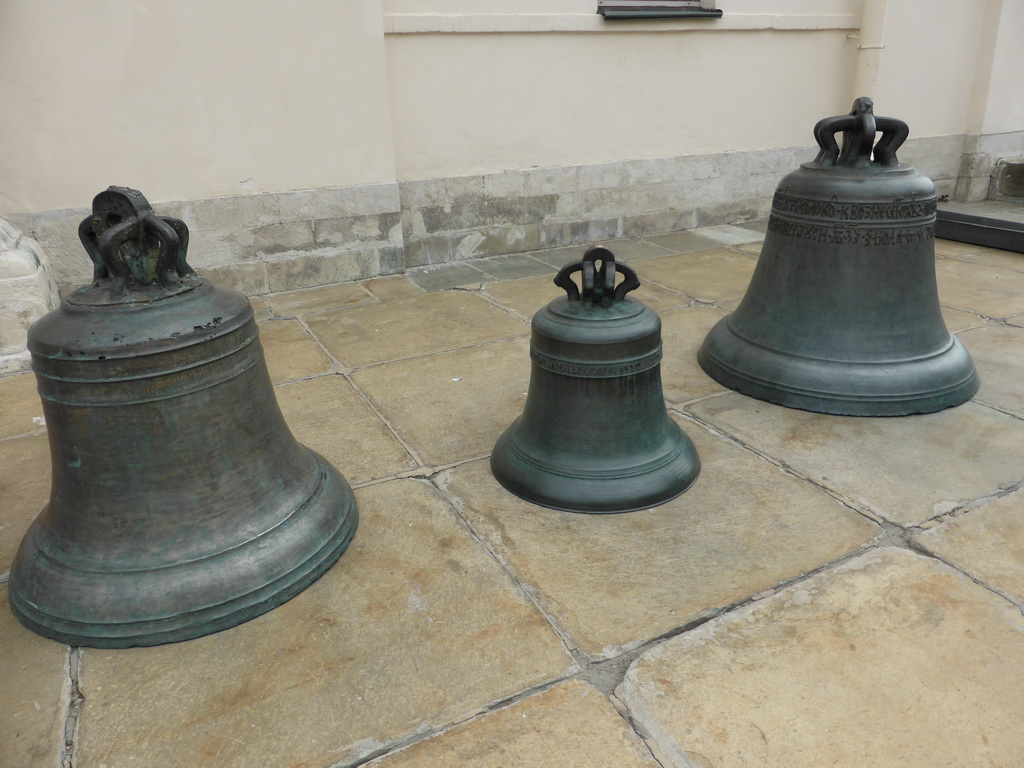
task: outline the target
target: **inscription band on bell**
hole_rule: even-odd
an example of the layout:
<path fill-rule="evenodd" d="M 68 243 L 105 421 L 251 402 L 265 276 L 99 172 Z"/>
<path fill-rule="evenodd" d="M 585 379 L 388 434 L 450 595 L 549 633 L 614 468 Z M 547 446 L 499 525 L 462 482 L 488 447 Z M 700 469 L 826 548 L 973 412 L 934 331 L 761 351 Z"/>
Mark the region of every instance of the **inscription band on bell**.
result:
<path fill-rule="evenodd" d="M 656 367 L 660 364 L 662 357 L 662 349 L 660 345 L 656 350 L 641 357 L 626 361 L 596 362 L 581 363 L 547 355 L 532 348 L 530 354 L 531 360 L 542 369 L 579 378 L 611 378 L 638 374 Z"/>

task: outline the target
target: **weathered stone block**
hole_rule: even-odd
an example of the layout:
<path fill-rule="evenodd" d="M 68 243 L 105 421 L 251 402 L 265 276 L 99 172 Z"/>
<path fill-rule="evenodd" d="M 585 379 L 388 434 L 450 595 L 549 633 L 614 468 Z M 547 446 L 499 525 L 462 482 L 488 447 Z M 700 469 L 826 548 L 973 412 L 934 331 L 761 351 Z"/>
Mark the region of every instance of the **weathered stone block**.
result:
<path fill-rule="evenodd" d="M 666 210 L 657 212 L 621 217 L 621 237 L 636 237 L 650 234 L 679 231 L 696 227 L 696 210 Z"/>
<path fill-rule="evenodd" d="M 547 248 L 578 243 L 594 242 L 600 240 L 620 237 L 618 217 L 577 222 L 559 223 L 545 223 L 540 226 L 540 248 Z"/>
<path fill-rule="evenodd" d="M 569 221 L 581 218 L 585 215 L 586 208 L 585 203 L 585 192 L 578 191 L 559 193 L 553 217 L 557 220 L 562 221 Z"/>
<path fill-rule="evenodd" d="M 670 166 L 669 181 L 703 180 L 714 176 L 713 155 L 688 155 L 666 159 Z"/>
<path fill-rule="evenodd" d="M 446 179 L 442 178 L 432 179 L 409 180 L 399 182 L 398 187 L 400 203 L 403 211 L 410 210 L 414 211 L 420 208 L 444 204 L 446 197 Z"/>
<path fill-rule="evenodd" d="M 453 242 L 451 237 L 447 235 L 440 235 L 417 238 L 411 238 L 406 241 L 405 248 L 405 262 L 407 267 L 411 267 L 445 263 L 453 261 Z"/>
<path fill-rule="evenodd" d="M 697 222 L 699 227 L 728 224 L 738 221 L 745 221 L 760 218 L 759 206 L 760 200 L 742 200 L 737 202 L 720 204 L 697 208 Z"/>
<path fill-rule="evenodd" d="M 254 247 L 258 255 L 272 255 L 292 251 L 312 250 L 315 246 L 312 222 L 308 221 L 293 222 L 274 224 L 258 227 L 254 230 Z"/>
<path fill-rule="evenodd" d="M 185 219 L 191 229 L 206 230 L 227 230 L 248 228 L 276 224 L 281 220 L 277 196 L 272 194 L 255 194 L 212 198 L 189 201 L 191 209 L 191 220 Z M 157 213 L 162 213 L 161 206 L 157 204 Z"/>
<path fill-rule="evenodd" d="M 520 170 L 510 170 L 498 173 L 483 175 L 484 197 L 488 199 L 500 199 L 512 197 L 518 198 L 528 196 L 527 183 L 529 172 Z"/>
<path fill-rule="evenodd" d="M 539 225 L 534 225 L 501 227 L 480 231 L 482 230 L 452 236 L 453 260 L 460 261 L 478 257 L 521 252 L 538 248 L 539 238 Z"/>
<path fill-rule="evenodd" d="M 392 212 L 382 214 L 317 220 L 313 222 L 314 243 L 319 247 L 330 246 L 351 246 L 356 243 L 371 241 L 389 241 L 393 230 L 398 227 L 400 232 L 401 218 L 399 212 Z"/>
<path fill-rule="evenodd" d="M 579 187 L 585 190 L 617 188 L 627 186 L 630 182 L 630 176 L 625 162 L 614 162 L 592 165 L 580 166 L 578 172 Z"/>
<path fill-rule="evenodd" d="M 306 221 L 320 219 L 335 219 L 397 212 L 400 208 L 398 183 L 380 183 L 341 187 L 334 187 L 277 193 L 280 221 Z"/>
<path fill-rule="evenodd" d="M 406 267 L 405 260 L 405 248 L 401 245 L 388 245 L 380 248 L 378 252 L 379 266 L 379 274 L 384 275 L 391 275 L 400 273 L 404 271 Z"/>
<path fill-rule="evenodd" d="M 332 251 L 323 251 L 265 262 L 270 290 L 274 292 L 367 278 L 380 274 L 378 249 Z"/>
<path fill-rule="evenodd" d="M 468 175 L 470 176 L 447 177 L 444 181 L 444 200 L 455 203 L 478 201 L 484 199 L 484 183 L 482 175 Z"/>
<path fill-rule="evenodd" d="M 1024 200 L 1024 157 L 1001 159 L 997 162 L 993 171 L 992 196 L 997 199 L 1002 199 L 1015 201 Z"/>
<path fill-rule="evenodd" d="M 608 217 L 637 214 L 666 208 L 666 204 L 662 197 L 663 185 L 656 187 L 647 186 L 616 189 L 597 189 L 583 192 L 583 210 L 586 218 Z"/>
<path fill-rule="evenodd" d="M 511 198 L 467 203 L 456 203 L 439 207 L 426 208 L 422 210 L 424 224 L 428 234 L 479 228 L 503 224 L 524 224 L 540 222 L 555 212 L 558 199 L 556 195 L 544 195 L 533 197 Z"/>
<path fill-rule="evenodd" d="M 535 196 L 571 192 L 579 189 L 578 166 L 537 169 L 531 169 L 527 178 L 527 196 Z"/>
<path fill-rule="evenodd" d="M 216 284 L 239 291 L 249 296 L 261 295 L 270 292 L 266 263 L 261 261 L 255 261 L 197 268 L 197 272 Z"/>
<path fill-rule="evenodd" d="M 251 229 L 236 229 L 234 230 L 205 230 L 191 231 L 188 258 L 189 263 L 195 267 L 222 265 L 257 259 L 255 243 L 255 231 Z"/>
<path fill-rule="evenodd" d="M 81 220 L 91 213 L 91 209 L 77 208 L 33 213 L 12 215 L 8 217 L 12 225 L 40 244 L 48 257 L 48 267 L 52 281 L 60 288 L 80 286 L 90 281 L 92 276 L 92 263 L 78 238 L 78 227 Z"/>

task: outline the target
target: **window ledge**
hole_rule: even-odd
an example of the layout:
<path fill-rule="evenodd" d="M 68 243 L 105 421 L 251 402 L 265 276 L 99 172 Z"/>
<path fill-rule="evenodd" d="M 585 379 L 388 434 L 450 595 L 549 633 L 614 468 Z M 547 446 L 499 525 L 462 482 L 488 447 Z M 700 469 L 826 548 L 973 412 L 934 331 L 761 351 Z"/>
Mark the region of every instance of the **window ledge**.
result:
<path fill-rule="evenodd" d="M 692 7 L 682 7 L 674 8 L 662 6 L 643 6 L 627 5 L 617 6 L 612 3 L 599 5 L 598 13 L 610 21 L 617 20 L 642 20 L 665 19 L 714 19 L 721 18 L 723 14 L 722 9 L 708 9 Z"/>
<path fill-rule="evenodd" d="M 608 24 L 603 16 L 596 13 L 578 14 L 542 14 L 534 13 L 512 14 L 452 14 L 438 13 L 410 14 L 396 13 L 384 15 L 384 27 L 386 35 L 421 34 L 541 33 L 603 33 L 717 31 L 767 30 L 855 30 L 860 28 L 860 14 L 753 14 L 731 13 L 716 19 L 675 18 L 652 21 L 647 18 L 632 21 L 627 24 Z"/>

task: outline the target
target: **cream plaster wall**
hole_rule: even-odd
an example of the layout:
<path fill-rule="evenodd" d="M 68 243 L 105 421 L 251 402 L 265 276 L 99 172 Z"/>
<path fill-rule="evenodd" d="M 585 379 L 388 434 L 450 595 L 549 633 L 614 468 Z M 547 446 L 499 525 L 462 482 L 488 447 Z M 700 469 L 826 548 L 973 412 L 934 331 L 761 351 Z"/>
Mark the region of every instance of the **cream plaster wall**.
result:
<path fill-rule="evenodd" d="M 908 120 L 914 137 L 1024 131 L 1024 100 L 1019 98 L 1018 74 L 1024 66 L 1024 2 L 1007 0 L 718 0 L 726 15 L 719 21 L 604 22 L 594 11 L 596 0 L 223 0 L 90 0 L 5 0 L 0 6 L 0 131 L 0 215 L 82 206 L 110 182 L 141 187 L 154 202 L 470 175 L 515 168 L 554 167 L 807 145 L 816 119 L 848 110 L 865 56 L 857 51 L 862 12 L 874 4 L 887 7 L 875 100 L 879 112 Z"/>
<path fill-rule="evenodd" d="M 413 179 L 497 171 L 509 168 L 544 167 L 791 146 L 810 143 L 810 130 L 820 117 L 849 110 L 856 45 L 843 30 L 689 31 L 685 33 L 421 34 L 389 35 L 387 45 L 398 178 Z"/>
<path fill-rule="evenodd" d="M 984 99 L 978 104 L 978 89 L 984 87 L 988 77 L 986 62 L 992 41 L 986 31 L 1002 0 L 890 0 L 871 4 L 886 10 L 885 28 L 880 40 L 864 40 L 868 43 L 881 42 L 885 47 L 880 53 L 880 76 L 873 96 L 877 113 L 900 118 L 909 124 L 912 136 L 937 136 L 972 132 L 972 123 L 979 107 L 984 110 Z"/>
<path fill-rule="evenodd" d="M 994 40 L 988 43 L 992 50 L 992 64 L 986 103 L 984 113 L 978 133 L 993 134 L 1024 130 L 1024 84 L 1021 77 L 1024 72 L 1024 3 L 1020 0 L 1002 0 L 998 4 L 998 15 L 993 25 Z"/>
<path fill-rule="evenodd" d="M 385 76 L 381 0 L 220 0 L 128 1 L 4 0 L 0 7 L 0 132 L 4 144 L 0 159 L 0 214 L 84 206 L 109 183 L 139 187 L 153 201 L 394 181 L 391 128 Z"/>

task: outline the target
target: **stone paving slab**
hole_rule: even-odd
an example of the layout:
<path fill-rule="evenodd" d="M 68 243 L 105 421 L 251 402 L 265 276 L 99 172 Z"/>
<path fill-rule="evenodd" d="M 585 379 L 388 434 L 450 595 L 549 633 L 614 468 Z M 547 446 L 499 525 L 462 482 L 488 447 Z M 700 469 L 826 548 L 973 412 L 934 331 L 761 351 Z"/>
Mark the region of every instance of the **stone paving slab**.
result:
<path fill-rule="evenodd" d="M 437 466 L 489 453 L 501 433 L 522 413 L 530 376 L 529 339 L 521 338 L 451 352 L 410 359 L 364 369 L 353 374 L 353 380 L 373 401 L 396 431 L 407 441 L 428 466 Z"/>
<path fill-rule="evenodd" d="M 1024 273 L 997 267 L 988 266 L 952 259 L 941 259 L 936 262 L 936 270 L 940 301 L 944 305 L 973 311 L 989 317 L 1002 319 L 1024 312 Z"/>
<path fill-rule="evenodd" d="M 703 302 L 714 302 L 743 296 L 756 264 L 756 259 L 733 250 L 718 248 L 648 260 L 643 265 L 643 274 L 646 279 L 672 290 L 685 294 Z"/>
<path fill-rule="evenodd" d="M 451 291 L 425 294 L 374 304 L 322 312 L 307 318 L 309 327 L 329 352 L 345 365 L 357 367 L 446 350 L 529 333 L 529 325 L 496 307 L 481 297 L 462 291 Z"/>
<path fill-rule="evenodd" d="M 697 251 L 720 248 L 721 243 L 690 231 L 680 231 L 657 235 L 647 236 L 642 239 L 646 242 L 665 248 L 676 253 L 689 253 Z"/>
<path fill-rule="evenodd" d="M 7 571 L 25 533 L 29 526 L 49 501 L 51 470 L 48 437 L 44 434 L 34 434 L 0 441 L 0 573 Z"/>
<path fill-rule="evenodd" d="M 730 245 L 740 245 L 763 242 L 765 236 L 764 232 L 744 227 L 725 224 L 700 228 L 701 236 L 709 238 L 719 243 Z"/>
<path fill-rule="evenodd" d="M 936 238 L 934 248 L 936 256 L 951 258 L 961 258 L 968 255 L 989 252 L 994 250 L 983 246 L 951 240 Z"/>
<path fill-rule="evenodd" d="M 970 353 L 975 363 L 980 379 L 980 389 L 975 398 L 978 402 L 990 404 L 1002 410 L 1024 416 L 1024 328 L 1009 326 L 995 326 L 989 325 L 960 333 L 959 337 Z M 1024 448 L 1019 452 L 1024 460 Z"/>
<path fill-rule="evenodd" d="M 537 595 L 539 602 L 589 657 L 606 659 L 861 548 L 880 532 L 877 526 L 804 481 L 792 478 L 774 466 L 685 420 L 681 425 L 697 446 L 703 469 L 696 483 L 680 497 L 654 509 L 616 515 L 589 515 L 552 510 L 531 504 L 508 493 L 491 477 L 487 460 L 466 464 L 445 473 L 438 479 L 486 542 Z"/>
<path fill-rule="evenodd" d="M 480 286 L 488 277 L 468 263 L 459 262 L 457 263 L 446 263 L 414 270 L 407 273 L 407 278 L 424 291 L 438 291 L 450 289 L 458 286 L 469 285 Z"/>
<path fill-rule="evenodd" d="M 68 673 L 68 647 L 55 642 L 41 639 L 20 625 L 10 611 L 6 587 L 0 587 L 0 678 L 3 700 L 2 714 L 0 718 L 0 768 L 27 768 L 59 766 L 64 755 L 64 724 L 70 689 Z"/>
<path fill-rule="evenodd" d="M 661 366 L 663 393 L 669 403 L 680 403 L 719 392 L 725 392 L 725 388 L 706 374 L 697 362 L 697 353 L 707 334 L 718 321 L 729 314 L 727 310 L 699 306 L 662 312 L 663 359 Z"/>
<path fill-rule="evenodd" d="M 368 763 L 381 768 L 460 768 L 472 766 L 491 768 L 524 768 L 528 766 L 557 766 L 577 768 L 660 768 L 630 728 L 596 689 L 582 681 L 567 681 L 499 711 L 484 715 L 433 738 Z"/>
<path fill-rule="evenodd" d="M 1024 490 L 1017 491 L 915 535 L 917 544 L 1012 599 L 1024 610 Z"/>
<path fill-rule="evenodd" d="M 284 605 L 241 626 L 192 641 L 157 647 L 116 651 L 88 649 L 83 652 L 79 683 L 85 699 L 80 719 L 78 765 L 91 768 L 107 765 L 116 768 L 294 766 L 321 768 L 356 760 L 391 742 L 427 728 L 444 727 L 516 692 L 573 673 L 575 666 L 554 633 L 431 486 L 424 481 L 398 480 L 357 490 L 360 526 L 348 551 L 318 582 Z"/>
<path fill-rule="evenodd" d="M 284 319 L 268 321 L 259 324 L 260 341 L 264 351 L 265 358 L 272 383 L 279 384 L 298 378 L 313 376 L 330 371 L 333 363 L 297 320 Z"/>
<path fill-rule="evenodd" d="M 941 307 L 942 316 L 947 328 L 951 333 L 955 333 L 972 328 L 982 326 L 986 324 L 986 320 L 979 315 L 961 310 L 945 307 Z"/>
<path fill-rule="evenodd" d="M 530 257 L 526 254 L 511 254 L 474 260 L 474 267 L 492 278 L 499 280 L 515 279 L 537 275 L 551 275 L 556 271 L 551 265 Z"/>
<path fill-rule="evenodd" d="M 404 276 L 398 275 L 373 279 L 362 283 L 363 287 L 380 300 L 386 300 L 419 294 L 423 292 L 421 288 L 413 283 Z"/>
<path fill-rule="evenodd" d="M 350 306 L 372 302 L 375 298 L 358 283 L 349 282 L 283 292 L 266 296 L 264 299 L 278 316 L 286 317 L 345 306 Z"/>
<path fill-rule="evenodd" d="M 687 407 L 698 418 L 792 468 L 796 472 L 834 491 L 891 522 L 902 524 L 919 523 L 1024 480 L 1024 422 L 973 402 L 932 414 L 882 418 L 832 416 L 790 409 L 732 393 Z"/>
<path fill-rule="evenodd" d="M 257 297 L 250 297 L 249 300 L 254 312 L 255 321 L 260 322 L 273 318 L 273 313 L 265 298 Z"/>
<path fill-rule="evenodd" d="M 0 421 L 0 439 L 35 432 L 46 431 L 41 401 L 36 389 L 35 374 L 25 373 L 0 379 L 0 413 L 3 417 Z"/>
<path fill-rule="evenodd" d="M 863 555 L 658 646 L 636 660 L 617 691 L 641 726 L 651 732 L 675 768 L 707 766 L 738 768 L 820 768 L 824 766 L 959 766 L 1008 768 L 1024 764 L 1024 619 L 1012 605 L 937 561 L 890 547 Z"/>
<path fill-rule="evenodd" d="M 1008 251 L 986 248 L 978 248 L 975 250 L 956 257 L 962 260 L 984 265 L 1008 269 L 1024 273 L 1024 254 Z"/>
<path fill-rule="evenodd" d="M 322 455 L 342 473 L 351 484 L 393 475 L 417 467 L 416 462 L 344 377 L 335 375 L 321 377 L 278 387 L 275 392 L 284 417 L 296 439 Z"/>

